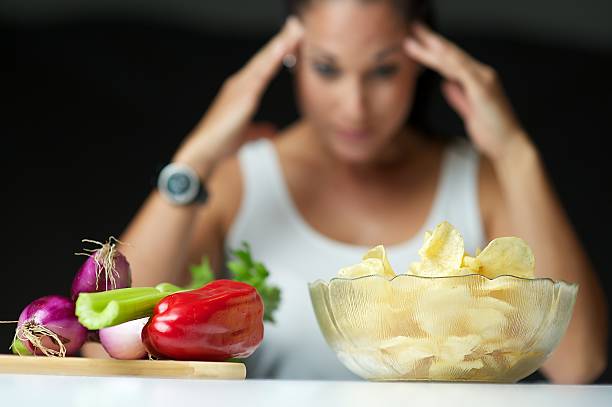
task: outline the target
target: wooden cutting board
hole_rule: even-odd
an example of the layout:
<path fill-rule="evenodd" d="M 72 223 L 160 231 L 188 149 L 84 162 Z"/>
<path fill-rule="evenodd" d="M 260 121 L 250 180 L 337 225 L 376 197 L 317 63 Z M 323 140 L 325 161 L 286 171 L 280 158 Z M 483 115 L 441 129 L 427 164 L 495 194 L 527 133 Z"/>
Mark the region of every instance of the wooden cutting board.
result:
<path fill-rule="evenodd" d="M 168 360 L 129 360 L 97 359 L 77 357 L 68 357 L 62 358 L 39 356 L 0 355 L 0 373 L 61 375 L 82 376 L 128 376 L 168 378 L 209 379 L 232 379 L 243 380 L 246 376 L 246 368 L 243 363 L 223 362 L 172 361 Z"/>

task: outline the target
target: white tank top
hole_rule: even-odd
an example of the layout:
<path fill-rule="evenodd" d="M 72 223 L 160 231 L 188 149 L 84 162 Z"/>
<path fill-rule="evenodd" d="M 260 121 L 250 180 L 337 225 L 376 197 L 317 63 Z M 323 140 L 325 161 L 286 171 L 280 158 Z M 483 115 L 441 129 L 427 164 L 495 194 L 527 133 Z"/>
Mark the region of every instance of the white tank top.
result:
<path fill-rule="evenodd" d="M 290 195 L 274 145 L 271 141 L 263 139 L 244 145 L 238 154 L 243 182 L 243 197 L 238 214 L 230 229 L 225 244 L 227 250 L 240 246 L 243 240 L 250 244 L 254 258 L 264 263 L 270 272 L 270 283 L 280 286 L 282 297 L 275 324 L 266 323 L 263 343 L 253 355 L 246 360 L 248 378 L 316 379 L 344 380 L 359 379 L 342 365 L 327 345 L 320 331 L 311 304 L 307 284 L 318 279 L 330 280 L 340 268 L 357 263 L 369 248 L 338 242 L 318 232 L 303 219 Z M 478 155 L 468 142 L 460 140 L 448 146 L 443 158 L 441 175 L 431 211 L 421 229 L 414 237 L 404 243 L 386 246 L 390 262 L 396 273 L 404 273 L 411 262 L 418 260 L 418 251 L 422 244 L 425 231 L 446 219 L 463 234 L 467 251 L 473 254 L 477 247 L 482 248 L 485 241 L 477 191 Z"/>

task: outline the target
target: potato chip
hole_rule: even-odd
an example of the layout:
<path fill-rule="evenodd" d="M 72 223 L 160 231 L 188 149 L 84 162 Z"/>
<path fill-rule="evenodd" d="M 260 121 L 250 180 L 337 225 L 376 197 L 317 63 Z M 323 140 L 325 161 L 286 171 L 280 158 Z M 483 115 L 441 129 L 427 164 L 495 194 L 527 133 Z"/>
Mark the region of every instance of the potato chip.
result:
<path fill-rule="evenodd" d="M 441 360 L 433 362 L 429 370 L 430 377 L 434 377 L 439 379 L 443 378 L 446 380 L 452 380 L 465 377 L 466 372 L 476 369 L 481 369 L 484 365 L 481 360 L 474 360 L 455 362 L 449 362 Z"/>
<path fill-rule="evenodd" d="M 462 322 L 468 332 L 477 332 L 486 340 L 492 340 L 501 337 L 503 328 L 507 325 L 507 319 L 504 314 L 498 310 L 483 307 L 481 308 L 471 308 L 466 310 L 464 314 L 462 314 Z"/>
<path fill-rule="evenodd" d="M 465 251 L 463 238 L 459 232 L 448 222 L 442 222 L 436 226 L 432 232 L 426 232 L 424 246 L 418 251 L 421 258 L 420 262 L 413 263 L 408 273 L 423 276 L 438 276 L 459 275 L 464 274 L 460 270 Z"/>
<path fill-rule="evenodd" d="M 521 289 L 521 285 L 516 279 L 511 276 L 501 276 L 492 280 L 488 280 L 483 287 L 484 292 L 499 292 L 503 295 L 513 294 L 517 290 Z"/>
<path fill-rule="evenodd" d="M 480 260 L 474 257 L 468 256 L 470 255 L 465 254 L 462 260 L 461 268 L 467 270 L 465 271 L 469 271 L 469 274 L 479 274 L 481 267 L 481 265 Z"/>
<path fill-rule="evenodd" d="M 379 349 L 385 355 L 389 355 L 396 365 L 395 368 L 400 370 L 403 374 L 413 369 L 419 362 L 429 358 L 434 358 L 432 365 L 433 369 L 448 370 L 452 370 L 456 368 L 467 370 L 481 368 L 484 364 L 480 361 L 474 360 L 466 361 L 465 358 L 473 353 L 483 340 L 479 335 L 467 335 L 465 336 L 450 336 L 444 342 L 440 344 L 430 338 L 415 338 L 403 336 L 399 336 L 386 341 L 381 344 Z"/>
<path fill-rule="evenodd" d="M 396 275 L 391 266 L 388 260 L 385 249 L 383 245 L 379 245 L 371 249 L 363 256 L 363 260 L 372 259 L 377 259 L 382 261 L 383 267 L 383 273 L 382 275 L 388 278 L 392 278 Z"/>
<path fill-rule="evenodd" d="M 426 338 L 413 338 L 405 336 L 397 336 L 380 344 L 380 351 L 385 355 L 389 356 L 393 362 L 394 360 L 395 368 L 405 374 L 412 370 L 417 363 L 422 360 L 431 357 L 435 355 L 436 351 L 435 345 Z"/>
<path fill-rule="evenodd" d="M 344 268 L 340 269 L 337 274 L 337 277 L 344 278 L 356 278 L 371 275 L 377 275 L 386 276 L 385 272 L 385 268 L 382 260 L 374 258 L 368 258 L 357 264 Z"/>
<path fill-rule="evenodd" d="M 445 342 L 440 348 L 437 356 L 439 360 L 453 363 L 457 363 L 463 361 L 465 357 L 469 355 L 479 346 L 483 339 L 478 335 L 471 334 L 473 335 L 459 336 L 449 336 Z"/>
<path fill-rule="evenodd" d="M 481 369 L 484 365 L 480 359 L 470 360 L 465 359 L 472 354 L 482 341 L 481 337 L 477 335 L 467 335 L 465 336 L 451 336 L 439 347 L 435 357 L 430 367 L 429 374 L 434 377 L 451 379 L 464 376 L 465 372 L 475 369 Z"/>
<path fill-rule="evenodd" d="M 516 237 L 503 237 L 492 240 L 488 245 L 476 258 L 481 263 L 481 274 L 489 278 L 494 278 L 503 275 L 511 275 L 524 278 L 534 278 L 535 261 L 533 253 L 529 246 L 521 239 Z"/>
<path fill-rule="evenodd" d="M 426 295 L 422 296 L 417 306 L 418 308 L 415 318 L 422 330 L 428 334 L 435 337 L 442 337 L 450 335 L 459 335 L 464 332 L 465 310 L 475 307 L 475 301 L 467 286 L 463 285 L 457 285 L 450 279 L 441 279 L 438 281 L 431 281 L 428 288 Z"/>

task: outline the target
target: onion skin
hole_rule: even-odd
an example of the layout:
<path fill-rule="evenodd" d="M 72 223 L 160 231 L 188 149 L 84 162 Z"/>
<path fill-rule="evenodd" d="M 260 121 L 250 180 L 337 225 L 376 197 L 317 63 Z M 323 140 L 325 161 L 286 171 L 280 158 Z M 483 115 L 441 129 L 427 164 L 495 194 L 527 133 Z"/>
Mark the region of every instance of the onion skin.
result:
<path fill-rule="evenodd" d="M 108 354 L 115 359 L 129 360 L 142 359 L 147 355 L 147 351 L 141 339 L 142 330 L 148 321 L 149 317 L 134 320 L 110 327 L 101 329 L 99 331 L 100 342 Z"/>
<path fill-rule="evenodd" d="M 96 264 L 95 255 L 100 251 L 98 250 L 88 257 L 78 271 L 73 281 L 71 291 L 71 297 L 74 302 L 81 292 L 97 292 L 106 291 L 112 289 L 127 288 L 131 287 L 131 271 L 129 263 L 124 255 L 115 250 L 113 258 L 114 262 L 114 272 L 111 270 L 107 272 L 101 264 L 99 270 L 97 270 L 98 265 Z M 114 282 L 108 281 L 107 277 L 111 272 L 114 277 Z"/>
<path fill-rule="evenodd" d="M 45 355 L 43 351 L 34 345 L 31 341 L 24 338 L 23 331 L 29 326 L 41 326 L 53 332 L 61 341 L 65 348 L 65 355 L 76 355 L 87 338 L 88 330 L 81 325 L 75 315 L 75 305 L 69 298 L 57 295 L 51 295 L 37 299 L 24 308 L 19 318 L 18 327 L 18 338 L 29 351 L 35 355 Z M 43 347 L 60 353 L 60 347 L 58 343 L 49 336 L 43 336 L 41 340 Z"/>

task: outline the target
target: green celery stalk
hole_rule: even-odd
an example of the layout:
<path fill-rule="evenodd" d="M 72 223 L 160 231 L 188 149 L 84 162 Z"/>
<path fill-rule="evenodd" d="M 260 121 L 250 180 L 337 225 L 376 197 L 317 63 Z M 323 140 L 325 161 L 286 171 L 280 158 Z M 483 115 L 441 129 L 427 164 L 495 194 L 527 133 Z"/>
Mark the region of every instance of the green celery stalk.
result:
<path fill-rule="evenodd" d="M 10 348 L 11 350 L 14 354 L 22 356 L 31 355 L 31 353 L 23 343 L 16 337 L 15 337 L 12 344 Z"/>
<path fill-rule="evenodd" d="M 75 310 L 76 315 L 83 326 L 91 330 L 97 330 L 152 315 L 155 305 L 162 299 L 170 294 L 185 290 L 169 283 L 162 283 L 155 287 L 140 287 L 119 289 L 93 293 L 81 293 L 77 298 Z"/>

